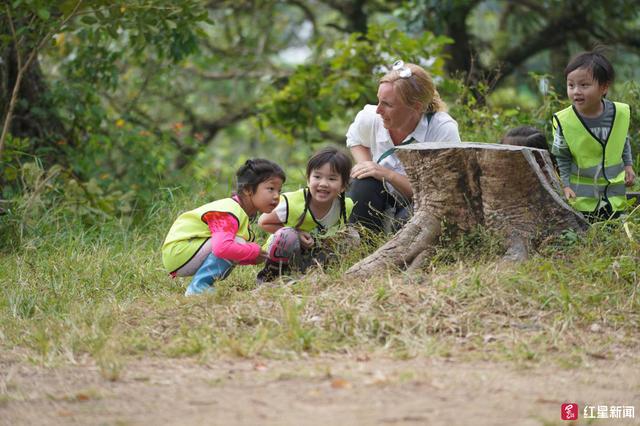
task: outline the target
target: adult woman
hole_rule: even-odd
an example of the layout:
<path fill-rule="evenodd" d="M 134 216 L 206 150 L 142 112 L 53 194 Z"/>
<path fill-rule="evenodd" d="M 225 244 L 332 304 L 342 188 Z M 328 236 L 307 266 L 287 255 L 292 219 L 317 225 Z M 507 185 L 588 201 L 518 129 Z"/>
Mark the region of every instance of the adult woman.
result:
<path fill-rule="evenodd" d="M 403 167 L 395 153 L 394 147 L 413 142 L 460 142 L 457 123 L 446 111 L 446 105 L 441 99 L 429 74 L 421 66 L 397 61 L 390 72 L 380 79 L 378 91 L 378 105 L 367 105 L 357 115 L 347 132 L 347 145 L 350 149 L 356 163 L 351 172 L 352 180 L 349 195 L 355 203 L 350 222 L 359 223 L 375 232 L 384 229 L 385 214 L 390 214 L 402 223 L 408 218 L 413 192 Z"/>

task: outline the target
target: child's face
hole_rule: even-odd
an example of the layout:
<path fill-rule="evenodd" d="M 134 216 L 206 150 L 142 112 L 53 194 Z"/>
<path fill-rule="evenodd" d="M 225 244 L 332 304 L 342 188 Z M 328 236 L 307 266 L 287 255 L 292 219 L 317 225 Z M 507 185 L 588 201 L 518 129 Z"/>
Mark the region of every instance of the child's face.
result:
<path fill-rule="evenodd" d="M 255 211 L 251 212 L 247 212 L 251 215 L 256 212 L 269 213 L 279 204 L 280 194 L 283 183 L 282 179 L 278 177 L 272 177 L 260 183 L 256 189 L 256 191 L 252 193 L 248 192 L 247 194 L 250 198 L 253 207 Z"/>
<path fill-rule="evenodd" d="M 343 192 L 345 188 L 341 175 L 331 168 L 330 163 L 326 163 L 319 168 L 312 170 L 307 182 L 313 200 L 320 203 L 326 203 L 331 202 Z"/>
<path fill-rule="evenodd" d="M 601 113 L 601 101 L 603 97 L 607 92 L 608 88 L 608 84 L 600 84 L 594 79 L 590 70 L 583 68 L 578 68 L 567 75 L 567 93 L 568 97 L 576 108 L 578 112 L 583 115 L 595 117 Z"/>

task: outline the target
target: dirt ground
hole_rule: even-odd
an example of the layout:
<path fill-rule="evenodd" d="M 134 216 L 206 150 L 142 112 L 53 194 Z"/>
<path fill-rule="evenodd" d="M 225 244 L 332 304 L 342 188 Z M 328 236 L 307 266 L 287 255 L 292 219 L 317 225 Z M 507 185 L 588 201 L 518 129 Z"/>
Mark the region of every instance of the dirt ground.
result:
<path fill-rule="evenodd" d="M 635 419 L 600 419 L 593 424 L 640 424 L 640 369 L 637 361 L 595 360 L 589 365 L 574 370 L 545 365 L 526 368 L 508 364 L 451 361 L 440 359 L 415 359 L 404 361 L 345 356 L 332 358 L 313 358 L 291 361 L 225 360 L 199 363 L 192 360 L 159 359 L 130 361 L 123 368 L 116 381 L 107 380 L 95 365 L 80 365 L 52 368 L 46 368 L 0 358 L 0 425 L 438 425 L 551 425 L 572 424 L 560 420 L 561 403 L 576 402 L 580 408 L 580 424 L 587 424 L 582 418 L 583 405 L 634 406 Z"/>

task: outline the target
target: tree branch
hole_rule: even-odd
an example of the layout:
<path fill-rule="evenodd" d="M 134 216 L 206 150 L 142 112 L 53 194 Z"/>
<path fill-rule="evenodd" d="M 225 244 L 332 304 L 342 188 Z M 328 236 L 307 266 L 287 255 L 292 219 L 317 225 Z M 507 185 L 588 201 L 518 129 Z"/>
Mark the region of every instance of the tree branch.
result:
<path fill-rule="evenodd" d="M 317 28 L 316 20 L 315 16 L 309 7 L 301 1 L 297 0 L 289 0 L 288 3 L 301 9 L 303 13 L 306 18 L 311 24 L 313 28 L 313 33 L 316 34 Z"/>
<path fill-rule="evenodd" d="M 18 69 L 16 79 L 3 125 L 2 132 L 0 136 L 0 158 L 1 160 L 5 142 L 11 123 L 13 113 L 24 74 L 36 57 L 38 53 L 54 34 L 58 33 L 77 12 L 83 0 L 78 0 L 74 8 L 68 16 L 61 21 L 60 25 L 50 31 L 45 35 L 31 52 L 24 64 L 21 65 L 20 42 L 17 38 L 15 27 L 11 14 L 11 10 L 8 3 L 6 5 L 7 15 L 11 30 L 16 52 L 16 57 L 18 64 Z"/>
<path fill-rule="evenodd" d="M 239 70 L 223 72 L 216 72 L 204 71 L 194 67 L 186 67 L 185 70 L 207 80 L 219 81 L 241 79 L 259 79 L 264 77 L 267 75 L 277 79 L 290 77 L 292 73 L 285 71 L 274 72 L 275 70 L 266 71 L 262 70 Z"/>

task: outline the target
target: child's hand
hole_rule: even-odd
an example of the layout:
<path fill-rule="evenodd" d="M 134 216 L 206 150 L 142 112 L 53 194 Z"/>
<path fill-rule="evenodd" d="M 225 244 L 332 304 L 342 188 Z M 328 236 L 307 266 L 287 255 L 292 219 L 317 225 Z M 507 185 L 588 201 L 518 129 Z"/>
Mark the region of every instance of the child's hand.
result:
<path fill-rule="evenodd" d="M 299 234 L 302 247 L 307 248 L 311 248 L 314 244 L 314 240 L 312 236 L 307 232 L 301 231 Z"/>
<path fill-rule="evenodd" d="M 259 255 L 256 259 L 256 264 L 264 263 L 268 258 L 268 253 L 263 250 L 261 250 Z"/>
<path fill-rule="evenodd" d="M 635 174 L 632 166 L 630 165 L 624 167 L 625 173 L 625 185 L 628 186 L 632 186 L 635 180 Z"/>
<path fill-rule="evenodd" d="M 565 197 L 568 200 L 575 199 L 576 197 L 576 195 L 574 191 L 569 187 L 564 187 L 563 189 Z"/>

